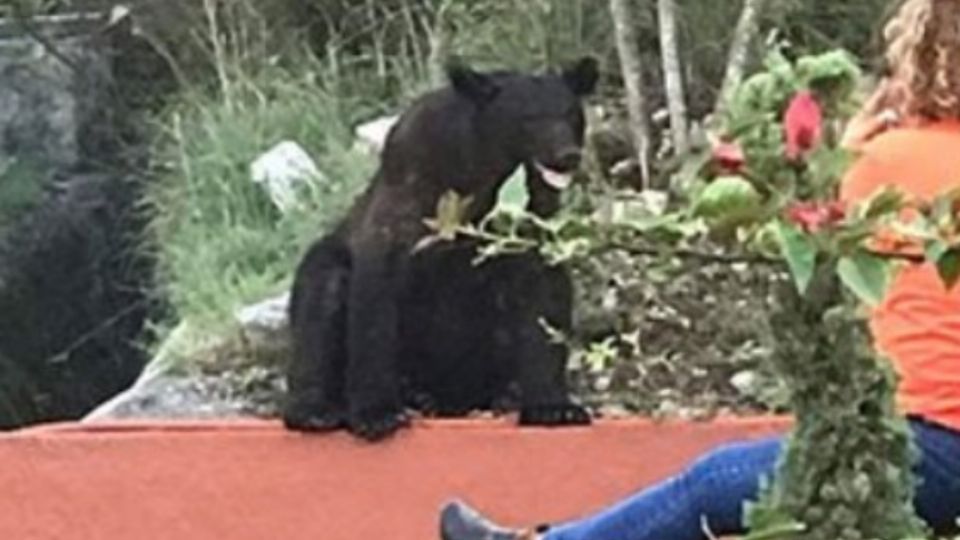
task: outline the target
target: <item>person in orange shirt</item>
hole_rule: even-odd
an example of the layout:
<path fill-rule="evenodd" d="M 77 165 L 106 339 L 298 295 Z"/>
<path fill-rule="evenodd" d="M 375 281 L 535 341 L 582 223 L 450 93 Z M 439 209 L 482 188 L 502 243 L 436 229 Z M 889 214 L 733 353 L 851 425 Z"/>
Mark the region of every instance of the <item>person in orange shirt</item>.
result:
<path fill-rule="evenodd" d="M 906 0 L 886 28 L 888 72 L 856 117 L 849 123 L 843 143 L 860 154 L 841 184 L 840 199 L 849 202 L 863 200 L 882 187 L 893 186 L 918 199 L 928 199 L 960 185 L 960 0 Z M 948 292 L 931 264 L 914 264 L 900 271 L 884 302 L 871 313 L 871 328 L 877 350 L 890 359 L 901 379 L 897 398 L 900 409 L 907 415 L 921 456 L 915 471 L 920 480 L 915 499 L 917 512 L 937 533 L 955 532 L 960 511 L 960 286 Z M 760 478 L 772 474 L 781 448 L 781 438 L 768 439 L 725 446 L 706 455 L 677 476 L 642 491 L 594 515 L 553 526 L 514 530 L 496 525 L 459 500 L 444 506 L 440 515 L 440 530 L 443 540 L 705 540 L 701 519 L 716 536 L 743 534 L 743 502 L 757 498 Z"/>
<path fill-rule="evenodd" d="M 888 28 L 888 61 L 892 69 L 858 116 L 850 122 L 843 143 L 860 154 L 841 185 L 840 199 L 852 203 L 862 201 L 883 188 L 894 187 L 911 199 L 921 202 L 960 188 L 960 0 L 909 1 Z M 900 379 L 897 398 L 900 409 L 907 414 L 960 431 L 960 287 L 948 291 L 932 264 L 912 264 L 900 270 L 883 303 L 871 313 L 871 327 L 877 350 L 892 360 Z"/>

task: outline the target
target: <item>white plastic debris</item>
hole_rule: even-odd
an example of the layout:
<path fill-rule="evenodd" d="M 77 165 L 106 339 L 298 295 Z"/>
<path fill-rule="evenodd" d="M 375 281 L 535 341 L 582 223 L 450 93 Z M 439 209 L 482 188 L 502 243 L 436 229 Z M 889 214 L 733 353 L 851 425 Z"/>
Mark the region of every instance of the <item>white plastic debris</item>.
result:
<path fill-rule="evenodd" d="M 379 154 L 382 150 L 385 144 L 388 134 L 399 118 L 399 116 L 395 115 L 393 116 L 385 116 L 358 126 L 355 130 L 355 134 L 358 140 L 358 144 L 367 152 L 375 154 Z"/>
<path fill-rule="evenodd" d="M 749 396 L 756 395 L 760 382 L 760 377 L 757 372 L 750 370 L 744 370 L 746 371 L 741 371 L 732 376 L 730 380 L 731 385 L 735 387 L 740 394 Z"/>
<path fill-rule="evenodd" d="M 112 7 L 110 11 L 107 23 L 108 26 L 113 26 L 130 16 L 132 12 L 131 8 L 127 5 L 123 4 L 117 4 Z"/>
<path fill-rule="evenodd" d="M 280 211 L 285 213 L 298 206 L 297 187 L 317 181 L 322 181 L 324 177 L 312 159 L 302 147 L 293 141 L 283 141 L 260 156 L 251 165 L 251 175 L 253 182 L 262 185 L 274 203 Z"/>

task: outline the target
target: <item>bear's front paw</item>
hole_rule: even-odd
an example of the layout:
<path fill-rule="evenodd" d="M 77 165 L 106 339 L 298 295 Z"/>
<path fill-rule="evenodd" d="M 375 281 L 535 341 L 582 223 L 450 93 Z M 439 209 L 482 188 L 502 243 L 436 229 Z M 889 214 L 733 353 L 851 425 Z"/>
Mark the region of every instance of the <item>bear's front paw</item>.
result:
<path fill-rule="evenodd" d="M 286 428 L 294 431 L 313 432 L 322 432 L 336 430 L 346 426 L 346 414 L 341 410 L 332 409 L 321 412 L 310 412 L 295 410 L 289 410 L 285 412 L 283 418 Z"/>
<path fill-rule="evenodd" d="M 576 425 L 590 425 L 591 417 L 587 410 L 580 406 L 572 403 L 555 404 L 526 406 L 520 409 L 519 424 L 523 426 L 553 426 Z"/>
<path fill-rule="evenodd" d="M 348 428 L 356 436 L 371 442 L 375 442 L 387 438 L 401 428 L 410 425 L 410 417 L 404 410 L 390 407 L 362 411 L 352 414 Z"/>

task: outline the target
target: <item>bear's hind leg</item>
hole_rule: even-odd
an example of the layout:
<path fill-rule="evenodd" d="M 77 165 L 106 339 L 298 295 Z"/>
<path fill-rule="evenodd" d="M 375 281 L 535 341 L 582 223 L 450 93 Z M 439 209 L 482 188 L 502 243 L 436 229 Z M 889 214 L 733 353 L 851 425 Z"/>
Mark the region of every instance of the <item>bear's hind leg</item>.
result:
<path fill-rule="evenodd" d="M 570 399 L 566 371 L 568 350 L 564 344 L 554 343 L 544 324 L 567 335 L 572 326 L 572 285 L 569 276 L 564 269 L 548 267 L 537 255 L 525 254 L 504 261 L 498 281 L 499 304 L 502 310 L 501 329 L 511 336 L 504 349 L 499 352 L 502 361 L 512 366 L 515 378 L 520 390 L 520 424 L 546 426 L 590 424 L 590 413 Z"/>
<path fill-rule="evenodd" d="M 346 424 L 347 412 L 344 390 L 347 357 L 346 334 L 346 305 L 349 289 L 350 258 L 347 250 L 333 238 L 327 238 L 314 245 L 306 255 L 298 268 L 290 300 L 290 323 L 293 345 L 293 356 L 287 371 L 288 397 L 284 412 L 284 423 L 290 429 L 305 431 L 322 431 L 340 428 Z"/>

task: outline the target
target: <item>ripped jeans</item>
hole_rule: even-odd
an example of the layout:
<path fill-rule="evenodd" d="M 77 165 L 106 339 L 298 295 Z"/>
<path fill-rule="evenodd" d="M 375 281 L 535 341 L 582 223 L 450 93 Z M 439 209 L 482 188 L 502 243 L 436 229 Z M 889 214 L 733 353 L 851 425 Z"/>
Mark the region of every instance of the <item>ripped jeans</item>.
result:
<path fill-rule="evenodd" d="M 772 476 L 783 440 L 778 437 L 724 446 L 702 457 L 684 472 L 661 483 L 644 490 L 592 516 L 552 527 L 544 536 L 544 540 L 706 540 L 703 523 L 717 536 L 743 534 L 743 502 L 758 498 L 760 476 Z M 954 531 L 960 514 L 960 432 L 919 420 L 911 420 L 910 425 L 921 457 L 914 472 L 921 482 L 916 491 L 915 506 L 920 517 L 938 533 Z"/>

